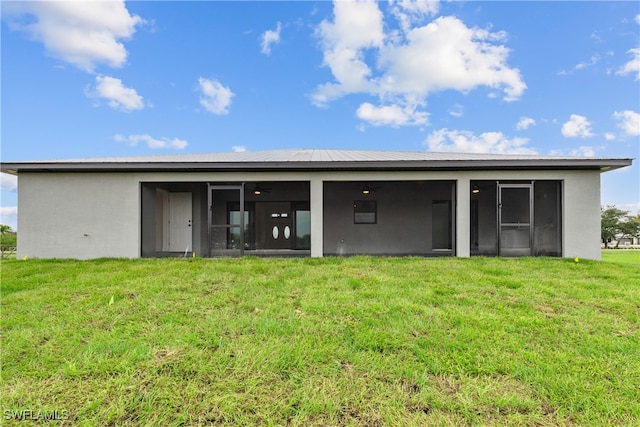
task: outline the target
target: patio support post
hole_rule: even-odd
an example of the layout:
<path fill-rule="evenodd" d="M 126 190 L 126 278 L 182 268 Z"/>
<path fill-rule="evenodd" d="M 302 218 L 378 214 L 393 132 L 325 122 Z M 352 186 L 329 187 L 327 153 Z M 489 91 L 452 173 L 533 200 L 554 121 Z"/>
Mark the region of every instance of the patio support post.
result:
<path fill-rule="evenodd" d="M 311 244 L 311 257 L 323 257 L 323 181 L 321 177 L 313 177 L 310 181 L 310 200 Z"/>
<path fill-rule="evenodd" d="M 455 228 L 456 232 L 456 257 L 470 257 L 470 184 L 470 180 L 467 178 L 457 179 L 456 192 L 456 206 L 455 210 L 456 214 Z"/>

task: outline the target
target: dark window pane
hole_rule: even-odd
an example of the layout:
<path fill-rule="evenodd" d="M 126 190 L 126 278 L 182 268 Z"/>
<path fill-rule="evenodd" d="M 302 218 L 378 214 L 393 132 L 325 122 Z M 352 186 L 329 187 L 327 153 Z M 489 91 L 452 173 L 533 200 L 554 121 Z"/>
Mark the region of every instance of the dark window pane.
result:
<path fill-rule="evenodd" d="M 306 210 L 297 210 L 295 214 L 296 216 L 295 220 L 296 220 L 295 226 L 296 228 L 296 249 L 310 249 L 310 211 Z"/>
<path fill-rule="evenodd" d="M 372 200 L 359 200 L 354 202 L 354 224 L 376 224 L 377 220 L 377 206 L 376 201 Z"/>

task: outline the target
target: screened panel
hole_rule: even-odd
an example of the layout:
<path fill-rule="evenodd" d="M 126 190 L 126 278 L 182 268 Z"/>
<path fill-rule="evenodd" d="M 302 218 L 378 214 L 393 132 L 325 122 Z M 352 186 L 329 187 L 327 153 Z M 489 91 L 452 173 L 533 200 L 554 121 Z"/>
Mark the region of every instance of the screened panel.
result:
<path fill-rule="evenodd" d="M 209 241 L 210 255 L 215 256 L 225 256 L 242 255 L 244 248 L 245 237 L 242 231 L 246 229 L 246 215 L 239 215 L 244 209 L 243 185 L 209 185 Z M 229 206 L 238 206 L 237 210 L 233 211 L 229 211 Z"/>
<path fill-rule="evenodd" d="M 435 250 L 452 249 L 452 223 L 451 200 L 434 200 L 432 203 L 432 248 Z"/>
<path fill-rule="evenodd" d="M 561 181 L 536 181 L 534 185 L 534 229 L 533 254 L 539 256 L 552 256 L 557 257 L 562 256 L 561 231 Z"/>
<path fill-rule="evenodd" d="M 538 181 L 471 181 L 470 231 L 471 255 L 533 256 L 562 256 L 562 180 L 542 180 Z"/>
<path fill-rule="evenodd" d="M 235 203 L 229 212 L 229 224 L 234 226 L 229 228 L 228 249 L 239 249 L 240 235 L 240 223 L 241 225 L 239 207 Z M 245 210 L 244 215 L 244 234 L 243 238 L 244 244 L 244 248 L 247 249 L 250 247 L 251 238 L 250 231 L 250 214 L 248 210 Z"/>
<path fill-rule="evenodd" d="M 501 188 L 501 203 L 502 215 L 501 220 L 502 224 L 530 224 L 530 188 Z"/>
<path fill-rule="evenodd" d="M 521 250 L 525 249 L 527 250 L 531 247 L 530 234 L 530 226 L 507 226 L 503 225 L 501 232 L 501 239 L 500 241 L 501 249 L 506 250 L 510 250 L 514 249 Z"/>
<path fill-rule="evenodd" d="M 493 256 L 498 255 L 498 229 L 497 218 L 498 214 L 497 181 L 483 181 L 475 180 L 471 182 L 470 225 L 470 249 L 472 255 Z"/>

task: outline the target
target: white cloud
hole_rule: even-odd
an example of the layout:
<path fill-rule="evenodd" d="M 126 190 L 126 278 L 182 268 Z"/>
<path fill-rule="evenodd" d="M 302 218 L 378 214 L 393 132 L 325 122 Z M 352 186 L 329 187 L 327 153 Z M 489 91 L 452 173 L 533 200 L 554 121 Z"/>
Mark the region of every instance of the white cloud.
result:
<path fill-rule="evenodd" d="M 633 215 L 639 214 L 640 212 L 640 201 L 639 203 L 635 203 L 623 204 L 617 205 L 618 208 L 629 212 Z"/>
<path fill-rule="evenodd" d="M 334 23 L 323 20 L 317 29 L 317 33 L 321 38 L 324 54 L 324 64 L 330 68 L 337 82 L 320 85 L 312 96 L 313 102 L 317 105 L 323 105 L 348 93 L 367 92 L 376 92 L 375 84 L 367 80 L 372 71 L 364 60 L 364 50 L 382 46 L 385 35 L 383 29 L 383 17 L 378 7 L 377 3 L 369 1 L 335 1 L 334 6 Z"/>
<path fill-rule="evenodd" d="M 22 2 L 2 2 L 3 13 L 12 17 L 10 28 L 26 32 L 35 39 L 42 42 L 49 54 L 88 72 L 93 72 L 97 64 L 105 64 L 111 67 L 120 67 L 126 62 L 127 52 L 122 42 L 132 37 L 138 25 L 144 22 L 139 16 L 130 14 L 123 1 L 43 1 L 37 2 L 26 1 Z"/>
<path fill-rule="evenodd" d="M 640 136 L 640 114 L 636 112 L 629 110 L 624 110 L 626 111 L 614 112 L 613 117 L 617 122 L 617 126 L 624 131 L 625 134 L 631 136 Z"/>
<path fill-rule="evenodd" d="M 247 151 L 245 146 L 241 146 L 237 145 L 236 146 L 232 146 L 233 153 L 234 152 L 245 152 Z"/>
<path fill-rule="evenodd" d="M 612 133 L 608 132 L 604 134 L 604 136 L 607 141 L 611 141 L 616 139 L 616 135 Z"/>
<path fill-rule="evenodd" d="M 483 133 L 478 136 L 469 131 L 461 131 L 455 130 L 441 129 L 431 133 L 424 142 L 429 151 L 440 152 L 486 153 L 503 154 L 537 154 L 536 150 L 526 147 L 529 142 L 528 138 L 514 138 L 510 139 L 500 132 L 487 132 Z"/>
<path fill-rule="evenodd" d="M 277 22 L 276 30 L 268 30 L 263 33 L 261 37 L 262 41 L 261 42 L 261 53 L 266 55 L 270 55 L 271 51 L 271 45 L 276 44 L 280 42 L 280 35 L 282 26 L 280 22 Z"/>
<path fill-rule="evenodd" d="M 595 156 L 595 151 L 593 147 L 589 146 L 581 146 L 577 149 L 573 149 L 570 153 L 572 156 L 593 157 Z"/>
<path fill-rule="evenodd" d="M 18 211 L 17 206 L 6 206 L 4 207 L 0 207 L 0 223 L 10 226 L 14 231 L 17 230 L 17 213 Z"/>
<path fill-rule="evenodd" d="M 489 43 L 499 36 L 477 28 L 469 28 L 456 17 L 441 17 L 423 27 L 415 28 L 407 34 L 407 43 L 386 48 L 381 52 L 379 62 L 385 73 L 381 80 L 381 87 L 386 92 L 423 97 L 430 93 L 450 89 L 466 92 L 480 86 L 495 88 L 503 87 L 506 101 L 513 101 L 521 96 L 526 87 L 520 76 L 519 70 L 510 68 L 505 64 L 509 50 L 503 46 Z"/>
<path fill-rule="evenodd" d="M 423 22 L 425 17 L 435 15 L 439 10 L 439 1 L 423 0 L 389 0 L 391 13 L 395 16 L 404 32 L 410 31 L 411 26 Z"/>
<path fill-rule="evenodd" d="M 324 65 L 330 68 L 335 80 L 318 86 L 312 96 L 313 103 L 319 106 L 346 95 L 357 93 L 372 95 L 380 99 L 379 111 L 388 111 L 388 106 L 397 111 L 415 110 L 417 106 L 425 105 L 427 96 L 432 93 L 452 89 L 465 93 L 478 87 L 484 86 L 504 92 L 503 100 L 510 101 L 518 99 L 526 88 L 518 69 L 509 67 L 506 62 L 510 50 L 499 43 L 506 41 L 506 33 L 467 27 L 461 20 L 452 16 L 439 17 L 426 25 L 411 27 L 414 23 L 437 11 L 437 4 L 418 1 L 393 1 L 390 9 L 403 28 L 403 33 L 390 31 L 385 33 L 384 17 L 376 2 L 366 1 L 335 1 L 333 22 L 323 21 L 317 29 L 324 55 Z M 423 124 L 421 120 L 406 120 L 404 124 Z M 390 120 L 389 124 L 398 125 L 398 120 Z"/>
<path fill-rule="evenodd" d="M 461 104 L 456 104 L 449 110 L 448 114 L 452 116 L 458 118 L 462 117 L 464 114 L 464 108 Z"/>
<path fill-rule="evenodd" d="M 628 62 L 622 67 L 616 71 L 616 74 L 619 75 L 635 74 L 635 80 L 640 80 L 640 48 L 634 48 L 627 51 L 627 53 L 632 55 L 632 59 Z"/>
<path fill-rule="evenodd" d="M 639 24 L 640 24 L 640 14 L 639 14 L 635 16 L 635 22 Z"/>
<path fill-rule="evenodd" d="M 579 148 L 568 150 L 557 149 L 551 150 L 548 154 L 551 156 L 570 156 L 591 157 L 595 157 L 595 149 L 591 146 L 580 146 Z"/>
<path fill-rule="evenodd" d="M 428 114 L 424 112 L 416 111 L 415 107 L 409 106 L 402 108 L 397 105 L 389 105 L 376 107 L 370 103 L 362 103 L 356 112 L 357 117 L 375 126 L 379 126 L 388 125 L 394 127 L 409 125 L 421 125 L 428 123 Z"/>
<path fill-rule="evenodd" d="M 562 135 L 567 138 L 573 138 L 577 137 L 584 138 L 590 137 L 594 135 L 591 130 L 591 124 L 586 117 L 579 115 L 572 114 L 569 121 L 565 122 L 562 126 L 561 131 Z"/>
<path fill-rule="evenodd" d="M 575 69 L 578 70 L 592 66 L 596 64 L 600 61 L 600 56 L 596 54 L 591 56 L 590 60 L 587 62 L 582 61 L 584 62 L 578 63 L 575 67 Z"/>
<path fill-rule="evenodd" d="M 135 110 L 140 110 L 144 108 L 143 98 L 137 94 L 136 89 L 125 87 L 120 79 L 107 76 L 96 76 L 96 87 L 92 90 L 87 92 L 87 96 L 105 99 L 111 108 L 129 112 Z"/>
<path fill-rule="evenodd" d="M 231 104 L 232 98 L 235 94 L 229 88 L 224 86 L 216 80 L 212 80 L 200 77 L 199 80 L 199 87 L 202 94 L 200 98 L 200 104 L 210 113 L 218 115 L 225 115 L 229 113 L 228 109 Z"/>
<path fill-rule="evenodd" d="M 176 138 L 171 139 L 167 138 L 155 138 L 147 134 L 137 134 L 126 136 L 118 134 L 114 136 L 114 140 L 121 142 L 125 142 L 132 146 L 136 146 L 140 143 L 145 143 L 150 149 L 163 149 L 168 148 L 179 149 L 183 149 L 188 145 L 187 141 Z"/>
<path fill-rule="evenodd" d="M 579 71 L 586 68 L 594 66 L 602 60 L 603 56 L 601 54 L 597 53 L 591 56 L 588 61 L 583 61 L 575 65 L 572 69 L 568 70 L 563 70 L 558 73 L 560 75 L 571 75 L 575 71 Z M 614 51 L 608 51 L 603 54 L 609 56 L 614 56 Z M 597 35 L 592 34 L 592 38 L 600 40 Z M 610 70 L 606 71 L 609 75 Z"/>
<path fill-rule="evenodd" d="M 521 117 L 517 124 L 516 125 L 516 129 L 519 130 L 525 130 L 532 126 L 536 125 L 536 121 L 532 118 L 526 117 Z"/>
<path fill-rule="evenodd" d="M 0 187 L 4 190 L 13 191 L 17 189 L 17 176 L 4 173 L 0 173 Z"/>
<path fill-rule="evenodd" d="M 4 216 L 17 215 L 17 206 L 9 206 L 5 207 L 0 207 L 0 215 Z"/>

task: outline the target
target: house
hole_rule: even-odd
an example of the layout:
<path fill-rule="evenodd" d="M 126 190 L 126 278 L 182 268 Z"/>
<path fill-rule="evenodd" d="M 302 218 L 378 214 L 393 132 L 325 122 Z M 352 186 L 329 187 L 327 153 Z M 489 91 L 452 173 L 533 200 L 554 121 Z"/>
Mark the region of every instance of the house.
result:
<path fill-rule="evenodd" d="M 640 237 L 636 236 L 622 235 L 618 235 L 615 240 L 609 243 L 608 247 L 631 248 L 637 248 L 640 244 Z"/>
<path fill-rule="evenodd" d="M 4 162 L 1 171 L 18 176 L 18 257 L 90 259 L 104 257 L 220 256 L 259 255 L 263 256 L 402 255 L 437 256 L 538 256 L 600 258 L 600 173 L 631 165 L 633 159 L 415 152 L 328 150 L 301 149 L 297 150 L 79 159 L 52 161 Z"/>

